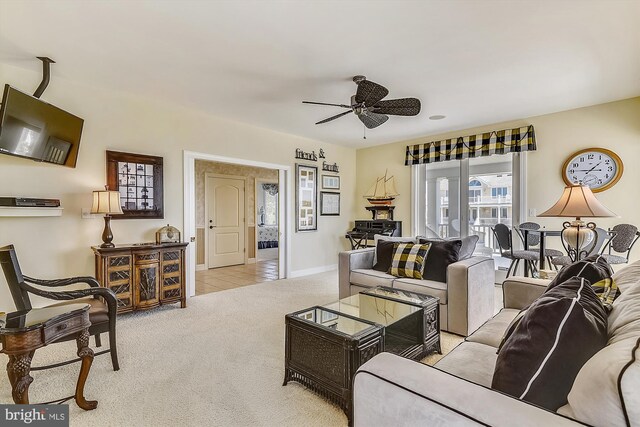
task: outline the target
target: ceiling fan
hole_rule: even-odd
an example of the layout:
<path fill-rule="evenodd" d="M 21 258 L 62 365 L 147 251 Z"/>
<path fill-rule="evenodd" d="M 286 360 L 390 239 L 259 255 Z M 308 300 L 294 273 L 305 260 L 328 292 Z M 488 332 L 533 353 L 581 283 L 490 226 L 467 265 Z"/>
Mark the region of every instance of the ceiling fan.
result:
<path fill-rule="evenodd" d="M 349 109 L 349 110 L 320 121 L 314 124 L 323 124 L 349 114 L 353 112 L 367 128 L 372 129 L 381 125 L 389 119 L 388 115 L 415 116 L 420 112 L 421 106 L 420 100 L 416 98 L 405 98 L 386 100 L 382 100 L 389 93 L 388 89 L 383 86 L 368 80 L 363 75 L 358 75 L 352 78 L 358 87 L 355 95 L 351 96 L 351 100 L 350 105 L 305 101 L 302 103 L 309 104 L 335 106 Z"/>

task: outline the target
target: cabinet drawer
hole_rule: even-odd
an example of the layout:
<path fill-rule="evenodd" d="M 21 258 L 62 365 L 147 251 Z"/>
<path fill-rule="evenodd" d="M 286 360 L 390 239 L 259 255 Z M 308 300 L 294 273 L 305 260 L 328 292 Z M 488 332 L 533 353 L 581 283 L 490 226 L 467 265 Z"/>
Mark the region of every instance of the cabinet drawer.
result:
<path fill-rule="evenodd" d="M 146 263 L 153 262 L 158 262 L 160 258 L 160 254 L 157 250 L 153 252 L 135 253 L 134 255 L 136 264 Z"/>
<path fill-rule="evenodd" d="M 43 332 L 44 342 L 52 342 L 58 339 L 74 333 L 76 333 L 90 326 L 88 318 L 88 311 L 81 316 L 75 316 L 69 319 L 65 319 L 46 326 L 44 327 Z"/>

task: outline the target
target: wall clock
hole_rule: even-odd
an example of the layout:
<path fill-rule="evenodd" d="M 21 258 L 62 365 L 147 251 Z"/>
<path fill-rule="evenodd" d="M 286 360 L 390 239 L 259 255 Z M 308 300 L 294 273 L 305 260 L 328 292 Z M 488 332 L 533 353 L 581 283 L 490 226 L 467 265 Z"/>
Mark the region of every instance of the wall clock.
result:
<path fill-rule="evenodd" d="M 601 192 L 611 187 L 618 182 L 622 175 L 623 171 L 623 164 L 621 159 L 618 155 L 611 151 L 603 148 L 588 148 L 577 152 L 571 155 L 564 163 L 562 169 L 562 175 L 565 182 L 568 185 L 579 183 L 589 186 L 593 192 Z"/>

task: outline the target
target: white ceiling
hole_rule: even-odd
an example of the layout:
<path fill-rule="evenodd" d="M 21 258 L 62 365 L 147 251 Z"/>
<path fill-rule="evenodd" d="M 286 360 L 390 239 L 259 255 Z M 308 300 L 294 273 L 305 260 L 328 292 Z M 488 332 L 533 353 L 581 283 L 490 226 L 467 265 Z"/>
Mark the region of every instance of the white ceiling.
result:
<path fill-rule="evenodd" d="M 54 60 L 52 84 L 60 77 L 110 89 L 129 92 L 206 111 L 219 116 L 301 136 L 356 147 L 377 144 L 612 101 L 640 95 L 640 0 L 566 1 L 558 0 L 510 1 L 354 1 L 212 1 L 76 0 L 40 1 L 0 0 L 0 62 L 39 71 L 40 65 L 35 56 L 51 56 Z M 367 141 L 362 140 L 363 125 L 352 115 L 316 127 L 315 122 L 343 111 L 336 107 L 302 105 L 302 99 L 347 104 L 356 87 L 351 78 L 360 73 L 390 89 L 389 98 L 414 96 L 420 98 L 424 109 L 417 117 L 394 117 L 377 129 L 367 131 Z M 427 118 L 440 113 L 448 117 L 434 122 Z"/>

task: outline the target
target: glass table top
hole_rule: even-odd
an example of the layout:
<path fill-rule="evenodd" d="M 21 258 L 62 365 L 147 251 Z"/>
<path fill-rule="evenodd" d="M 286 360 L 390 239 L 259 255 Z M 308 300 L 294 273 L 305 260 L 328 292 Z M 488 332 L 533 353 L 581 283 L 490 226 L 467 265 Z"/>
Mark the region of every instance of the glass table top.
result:
<path fill-rule="evenodd" d="M 365 320 L 379 324 L 383 326 L 388 326 L 422 309 L 417 306 L 398 301 L 391 300 L 364 293 L 360 293 L 326 305 L 324 307 Z"/>
<path fill-rule="evenodd" d="M 30 310 L 19 311 L 8 313 L 0 312 L 0 333 L 5 332 L 25 331 L 39 327 L 48 321 L 54 318 L 77 310 L 81 310 L 89 307 L 90 304 L 82 303 L 39 308 L 34 308 Z"/>
<path fill-rule="evenodd" d="M 355 335 L 373 326 L 360 320 L 351 318 L 338 313 L 323 309 L 322 307 L 315 307 L 296 314 L 296 316 L 324 327 L 349 335 Z"/>

